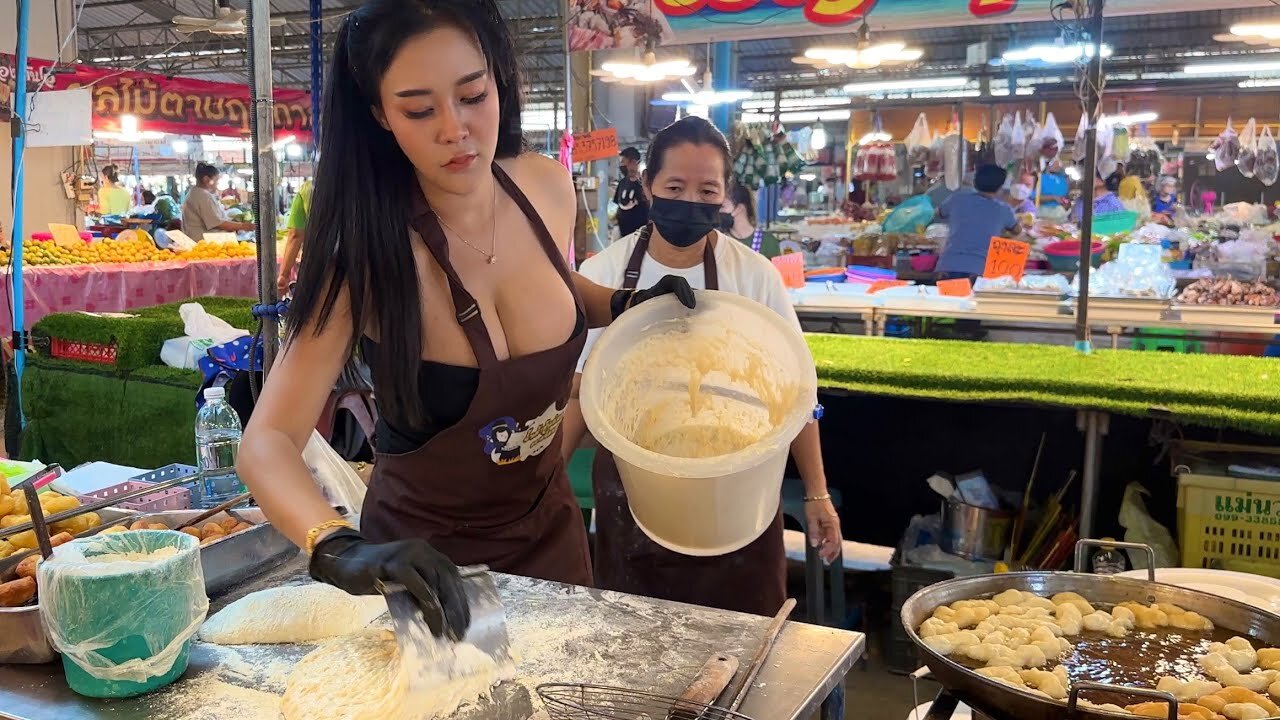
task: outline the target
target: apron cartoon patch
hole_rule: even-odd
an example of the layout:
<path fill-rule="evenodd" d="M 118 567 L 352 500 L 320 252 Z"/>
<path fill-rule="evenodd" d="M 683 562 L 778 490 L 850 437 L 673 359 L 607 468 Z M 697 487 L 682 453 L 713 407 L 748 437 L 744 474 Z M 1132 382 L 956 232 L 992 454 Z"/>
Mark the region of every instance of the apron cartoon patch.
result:
<path fill-rule="evenodd" d="M 491 422 L 480 430 L 479 435 L 484 442 L 484 451 L 496 465 L 502 466 L 524 461 L 529 458 L 541 455 L 551 444 L 560 428 L 563 417 L 563 408 L 554 403 L 536 418 L 518 423 L 513 417 L 502 417 Z"/>

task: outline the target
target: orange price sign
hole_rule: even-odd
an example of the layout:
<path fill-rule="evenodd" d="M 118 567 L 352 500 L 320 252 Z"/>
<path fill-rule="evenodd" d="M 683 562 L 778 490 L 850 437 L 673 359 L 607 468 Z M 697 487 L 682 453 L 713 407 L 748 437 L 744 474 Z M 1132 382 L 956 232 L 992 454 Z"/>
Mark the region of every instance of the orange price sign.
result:
<path fill-rule="evenodd" d="M 968 278 L 958 278 L 937 281 L 936 286 L 942 296 L 957 297 L 969 297 L 972 293 L 972 287 Z"/>
<path fill-rule="evenodd" d="M 574 134 L 573 162 L 585 162 L 608 159 L 615 157 L 619 154 L 619 146 L 617 132 L 615 128 L 606 129 Z"/>
<path fill-rule="evenodd" d="M 983 277 L 994 278 L 1009 276 L 1019 281 L 1024 274 L 1031 246 L 1027 243 L 1000 237 L 992 237 L 989 246 Z"/>
<path fill-rule="evenodd" d="M 909 285 L 908 281 L 900 280 L 881 280 L 873 283 L 867 290 L 867 294 L 874 294 L 882 290 L 897 287 L 901 287 Z"/>

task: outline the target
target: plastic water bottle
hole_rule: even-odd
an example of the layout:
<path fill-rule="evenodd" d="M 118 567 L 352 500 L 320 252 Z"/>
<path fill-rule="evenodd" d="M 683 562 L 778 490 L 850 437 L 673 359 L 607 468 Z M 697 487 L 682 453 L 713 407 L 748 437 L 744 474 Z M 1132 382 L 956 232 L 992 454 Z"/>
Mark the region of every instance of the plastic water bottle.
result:
<path fill-rule="evenodd" d="M 1109 575 L 1124 572 L 1126 565 L 1125 558 L 1117 548 L 1108 545 L 1100 548 L 1091 558 L 1092 569 L 1095 574 Z M 1104 542 L 1115 540 L 1112 538 L 1101 538 Z"/>
<path fill-rule="evenodd" d="M 212 387 L 205 390 L 203 395 L 206 402 L 197 415 L 195 426 L 197 464 L 200 470 L 203 483 L 203 503 L 209 508 L 242 493 L 245 489 L 236 472 L 235 465 L 242 434 L 241 421 L 237 413 L 225 400 L 225 390 L 221 387 Z"/>

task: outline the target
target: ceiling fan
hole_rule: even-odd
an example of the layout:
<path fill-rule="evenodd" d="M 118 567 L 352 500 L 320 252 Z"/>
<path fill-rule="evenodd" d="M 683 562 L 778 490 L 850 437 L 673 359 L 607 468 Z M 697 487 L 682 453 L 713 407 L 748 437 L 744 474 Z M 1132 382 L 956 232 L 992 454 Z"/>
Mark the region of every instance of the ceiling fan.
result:
<path fill-rule="evenodd" d="M 217 35 L 242 35 L 246 33 L 246 27 L 245 23 L 246 11 L 242 9 L 236 9 L 232 7 L 229 0 L 218 0 L 217 15 L 212 18 L 184 16 L 176 16 L 172 19 L 177 31 L 184 34 L 192 34 L 198 32 L 207 32 Z M 278 27 L 286 24 L 286 20 L 282 18 L 274 18 L 270 20 L 271 27 Z"/>

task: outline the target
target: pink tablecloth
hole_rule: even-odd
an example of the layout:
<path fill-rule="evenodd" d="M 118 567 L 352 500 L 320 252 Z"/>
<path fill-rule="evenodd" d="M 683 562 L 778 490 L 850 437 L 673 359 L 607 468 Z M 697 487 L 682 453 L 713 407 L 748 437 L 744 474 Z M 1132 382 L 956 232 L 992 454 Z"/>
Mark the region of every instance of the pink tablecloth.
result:
<path fill-rule="evenodd" d="M 118 312 L 205 296 L 257 297 L 256 261 L 253 257 L 223 260 L 187 261 L 179 260 L 141 263 L 64 266 L 29 266 L 24 269 L 25 290 L 25 325 L 28 330 L 45 315 L 57 312 Z M 0 298 L 0 337 L 7 338 L 12 334 L 11 309 L 7 298 Z M 12 286 L 8 270 L 0 268 L 0 279 L 7 297 Z"/>

